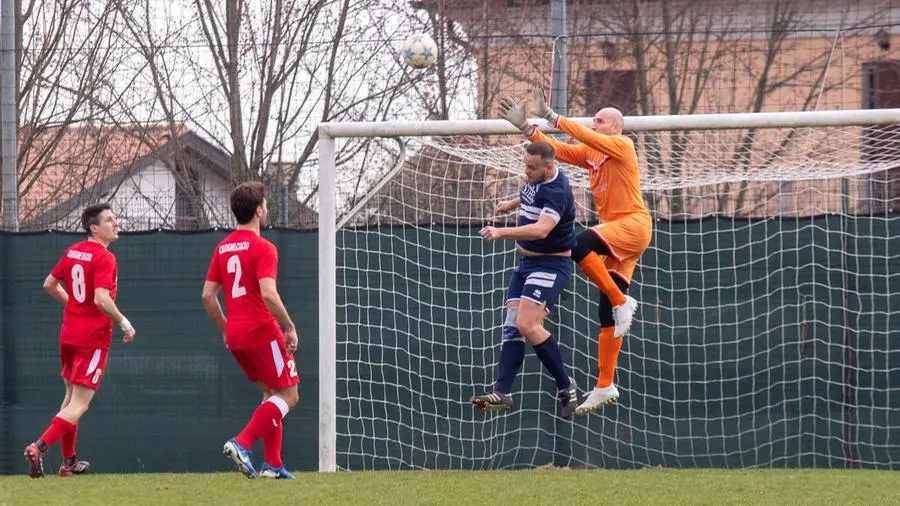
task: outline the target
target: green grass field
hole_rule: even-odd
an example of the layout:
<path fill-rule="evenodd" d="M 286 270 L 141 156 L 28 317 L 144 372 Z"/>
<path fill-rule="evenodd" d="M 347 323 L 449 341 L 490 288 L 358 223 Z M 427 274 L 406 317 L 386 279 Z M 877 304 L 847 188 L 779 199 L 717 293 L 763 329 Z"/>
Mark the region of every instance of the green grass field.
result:
<path fill-rule="evenodd" d="M 426 471 L 354 472 L 331 474 L 305 473 L 293 481 L 248 480 L 237 473 L 217 474 L 158 474 L 92 475 L 62 479 L 54 476 L 35 481 L 26 476 L 0 477 L 0 505 L 39 504 L 116 504 L 231 504 L 254 505 L 279 504 L 352 504 L 553 505 L 578 504 L 593 505 L 660 504 L 711 505 L 734 504 L 900 504 L 900 473 L 887 471 L 780 470 L 697 470 L 579 471 L 538 469 L 518 471 Z"/>

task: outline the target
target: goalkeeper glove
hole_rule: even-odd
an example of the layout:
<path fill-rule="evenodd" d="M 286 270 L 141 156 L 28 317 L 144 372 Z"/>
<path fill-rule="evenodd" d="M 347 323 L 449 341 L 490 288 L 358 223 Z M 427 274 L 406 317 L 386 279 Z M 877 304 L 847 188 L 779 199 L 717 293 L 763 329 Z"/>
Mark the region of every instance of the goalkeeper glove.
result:
<path fill-rule="evenodd" d="M 519 103 L 513 98 L 508 96 L 501 99 L 500 104 L 500 117 L 510 123 L 523 132 L 528 131 L 531 127 L 526 118 L 526 106 L 525 102 Z"/>
<path fill-rule="evenodd" d="M 555 112 L 547 105 L 544 90 L 542 86 L 534 86 L 532 93 L 534 112 L 536 115 L 545 119 L 553 126 L 558 126 L 559 115 Z"/>

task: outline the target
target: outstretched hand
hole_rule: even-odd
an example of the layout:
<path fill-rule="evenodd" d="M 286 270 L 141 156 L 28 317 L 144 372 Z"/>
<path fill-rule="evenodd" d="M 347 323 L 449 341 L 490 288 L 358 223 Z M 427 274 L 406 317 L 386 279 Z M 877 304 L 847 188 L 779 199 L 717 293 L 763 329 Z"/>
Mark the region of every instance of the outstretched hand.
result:
<path fill-rule="evenodd" d="M 483 239 L 488 240 L 495 240 L 502 239 L 503 235 L 502 228 L 490 226 L 483 227 L 479 232 Z"/>
<path fill-rule="evenodd" d="M 516 208 L 519 204 L 518 200 L 515 199 L 511 200 L 506 200 L 498 202 L 495 207 L 495 213 L 500 214 L 504 214 Z"/>
<path fill-rule="evenodd" d="M 519 102 L 511 96 L 505 96 L 500 101 L 500 117 L 510 123 L 523 132 L 530 127 L 527 121 L 526 102 Z"/>
<path fill-rule="evenodd" d="M 547 104 L 545 92 L 542 86 L 538 85 L 533 88 L 532 93 L 532 103 L 533 111 L 536 116 L 541 117 L 552 123 L 555 123 L 558 116 Z"/>

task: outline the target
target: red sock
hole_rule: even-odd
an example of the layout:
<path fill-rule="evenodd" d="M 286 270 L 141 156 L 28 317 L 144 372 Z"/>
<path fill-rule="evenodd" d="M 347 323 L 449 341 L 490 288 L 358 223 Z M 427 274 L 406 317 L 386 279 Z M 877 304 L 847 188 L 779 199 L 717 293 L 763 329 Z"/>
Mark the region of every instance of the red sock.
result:
<path fill-rule="evenodd" d="M 280 425 L 283 416 L 282 410 L 277 403 L 279 401 L 283 404 L 286 412 L 287 406 L 282 399 L 276 396 L 272 396 L 255 410 L 249 422 L 240 434 L 236 436 L 237 442 L 244 448 L 249 449 L 255 442 L 263 437 L 269 432 Z"/>
<path fill-rule="evenodd" d="M 78 424 L 76 423 L 72 430 L 62 435 L 61 442 L 62 458 L 67 459 L 76 456 L 75 445 L 77 436 Z"/>
<path fill-rule="evenodd" d="M 57 441 L 65 434 L 74 430 L 75 426 L 66 420 L 55 416 L 50 425 L 40 437 L 40 440 L 48 447 L 52 446 Z"/>
<path fill-rule="evenodd" d="M 279 423 L 276 429 L 275 427 L 265 435 L 263 439 L 264 449 L 264 462 L 275 468 L 282 467 L 283 464 L 281 456 L 281 451 L 283 436 L 283 423 Z"/>

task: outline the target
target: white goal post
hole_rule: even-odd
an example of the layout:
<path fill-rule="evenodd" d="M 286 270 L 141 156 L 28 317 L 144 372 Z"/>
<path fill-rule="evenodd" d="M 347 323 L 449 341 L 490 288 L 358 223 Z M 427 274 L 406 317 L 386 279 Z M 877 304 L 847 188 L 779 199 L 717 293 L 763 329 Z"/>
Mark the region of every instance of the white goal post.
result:
<path fill-rule="evenodd" d="M 767 194 L 765 188 L 772 183 L 783 190 L 782 181 L 813 180 L 858 178 L 864 175 L 889 170 L 900 162 L 900 147 L 893 148 L 894 143 L 900 146 L 900 134 L 893 132 L 893 138 L 889 139 L 891 155 L 868 164 L 853 160 L 842 165 L 837 154 L 820 164 L 809 163 L 809 169 L 798 170 L 798 161 L 777 152 L 777 145 L 784 146 L 785 130 L 811 132 L 801 134 L 812 140 L 803 156 L 812 157 L 817 152 L 825 150 L 829 143 L 827 138 L 834 129 L 844 128 L 840 142 L 858 141 L 864 129 L 877 125 L 900 125 L 900 109 L 729 114 L 714 114 L 671 116 L 627 117 L 625 123 L 625 132 L 640 135 L 661 131 L 665 137 L 662 141 L 655 136 L 656 152 L 662 158 L 671 158 L 675 143 L 671 140 L 670 132 L 680 132 L 693 137 L 697 146 L 706 146 L 698 152 L 722 152 L 722 160 L 733 160 L 737 158 L 733 137 L 729 137 L 729 144 L 712 137 L 707 138 L 703 132 L 712 131 L 711 135 L 719 135 L 719 132 L 740 131 L 739 137 L 758 141 L 761 135 L 758 131 L 782 129 L 777 140 L 772 141 L 775 147 L 766 152 L 772 154 L 772 159 L 755 161 L 753 153 L 746 155 L 746 164 L 729 176 L 727 167 L 721 167 L 721 161 L 710 161 L 708 165 L 693 172 L 683 169 L 647 174 L 645 181 L 650 181 L 643 191 L 657 192 L 662 197 L 654 212 L 671 214 L 685 207 L 684 198 L 697 200 L 708 199 L 714 208 L 717 197 L 721 205 L 722 185 L 731 185 L 729 191 L 747 190 L 747 180 L 759 185 L 758 199 L 759 205 L 776 211 L 760 211 L 756 214 L 748 213 L 762 220 L 772 214 L 777 214 L 784 192 Z M 387 137 L 420 138 L 439 138 L 449 136 L 511 136 L 520 135 L 519 131 L 502 120 L 474 120 L 466 121 L 378 122 L 344 123 L 324 123 L 318 126 L 318 206 L 319 219 L 318 240 L 318 282 L 319 298 L 318 316 L 319 334 L 318 338 L 319 354 L 318 388 L 319 446 L 319 471 L 331 472 L 348 467 L 345 463 L 339 462 L 338 429 L 339 406 L 338 377 L 340 330 L 338 318 L 338 220 L 339 191 L 336 164 L 336 140 L 355 137 L 383 138 Z M 386 458 L 387 466 L 408 467 L 418 468 L 438 467 L 487 468 L 497 466 L 518 465 L 519 461 L 511 460 L 512 464 L 491 460 L 471 460 L 467 457 L 441 451 L 438 455 L 419 460 L 415 457 L 373 457 L 370 461 Z M 460 155 L 467 148 L 450 146 L 447 157 L 466 156 L 474 165 L 515 172 L 521 169 L 515 164 L 518 151 L 505 154 L 502 163 L 497 163 L 498 167 L 492 167 L 494 155 L 485 154 L 485 150 L 492 147 L 479 148 Z M 701 231 L 699 236 L 685 236 L 682 241 L 686 244 L 694 240 L 715 239 L 715 245 L 709 252 L 728 256 L 732 248 L 737 248 L 739 232 L 731 230 L 722 233 L 733 236 L 735 246 L 730 246 L 711 232 Z M 646 420 L 627 423 L 628 433 L 645 431 L 662 440 L 667 438 L 652 429 L 653 417 L 665 421 L 668 415 L 656 413 L 652 415 L 642 412 L 633 416 L 644 416 Z M 738 205 L 731 201 L 709 211 L 697 211 L 696 215 L 685 215 L 685 219 L 696 219 L 723 214 L 744 216 Z M 697 450 L 695 463 L 705 466 L 710 455 L 714 466 L 719 456 L 727 457 L 730 451 L 727 447 L 730 443 L 724 442 L 725 448 L 718 450 L 706 446 Z M 590 368 L 592 358 L 596 353 L 591 344 L 582 344 L 575 348 L 581 348 L 584 356 L 582 361 L 569 367 L 579 367 L 584 378 L 596 374 L 596 368 Z M 573 303 L 585 308 L 598 297 L 593 287 L 583 283 L 576 286 L 576 295 Z M 480 343 L 473 346 L 473 355 L 483 354 L 487 378 L 492 376 L 492 353 Z M 655 462 L 655 457 L 641 457 L 632 455 L 627 457 L 618 456 L 625 465 L 642 466 Z M 727 375 L 726 369 L 732 359 L 717 355 L 714 376 Z M 573 429 L 588 438 L 599 438 L 605 429 L 578 426 Z M 846 191 L 842 202 L 837 210 L 816 207 L 820 211 L 806 214 L 828 214 L 832 212 L 848 213 Z M 881 457 L 856 457 L 857 462 L 879 466 L 885 465 Z M 471 423 L 468 419 L 457 419 L 443 413 L 430 413 L 438 418 L 452 419 L 452 425 L 462 425 Z M 769 460 L 747 458 L 747 466 L 767 465 L 764 462 L 780 462 L 777 456 Z M 572 462 L 577 465 L 596 466 L 598 461 L 585 457 L 576 457 Z M 721 275 L 720 271 L 706 273 L 699 267 L 689 275 L 713 278 Z M 646 143 L 638 142 L 638 148 L 641 152 L 642 166 L 647 164 L 648 149 Z M 579 320 L 589 321 L 593 316 L 589 309 L 577 309 Z M 822 197 L 818 190 L 809 190 L 809 195 L 796 197 L 814 201 Z M 717 423 L 715 413 L 704 411 L 702 418 L 711 423 Z M 520 459 L 526 462 L 541 460 L 543 453 L 537 453 Z M 737 339 L 733 344 L 736 350 L 750 345 L 750 341 Z M 632 399 L 641 395 L 641 385 L 625 386 L 634 392 Z M 544 132 L 554 132 L 543 120 L 536 122 Z M 670 191 L 680 192 L 686 188 L 701 188 L 680 193 L 677 199 L 672 200 Z M 739 282 L 735 281 L 728 287 L 737 293 L 743 290 Z M 681 352 L 688 353 L 692 350 L 680 348 L 672 352 L 672 357 L 678 358 Z M 497 264 L 508 269 L 508 264 L 498 259 L 497 263 L 484 264 L 485 269 Z M 665 450 L 660 458 L 677 458 L 673 451 Z M 703 306 L 704 296 L 699 294 L 699 302 L 690 304 L 695 309 Z M 592 118 L 576 118 L 580 123 L 590 126 Z M 653 311 L 651 301 L 645 301 L 643 311 Z M 654 359 L 653 367 L 665 365 L 666 360 Z M 878 374 L 890 375 L 891 368 L 878 369 Z M 391 439 L 393 433 L 385 433 L 372 437 Z M 569 444 L 582 436 L 568 436 L 564 439 Z M 721 306 L 715 310 L 739 311 L 731 307 Z M 887 464 L 891 467 L 899 466 L 900 462 L 893 461 Z M 692 434 L 684 440 L 695 441 L 696 434 Z M 752 315 L 763 317 L 764 307 L 758 315 L 754 309 Z M 817 317 L 825 323 L 831 322 L 830 318 Z M 649 441 L 649 438 L 636 437 L 635 441 Z M 829 309 L 840 306 L 841 302 L 834 302 Z M 649 375 L 651 367 L 639 373 Z M 356 254 L 365 255 L 364 249 L 358 249 Z M 379 191 L 386 191 L 384 185 L 379 185 Z M 659 261 L 660 273 L 665 262 Z M 892 385 L 889 390 L 893 392 L 898 385 Z M 664 283 L 660 282 L 658 288 L 665 289 Z M 449 442 L 448 447 L 452 448 L 457 443 Z M 478 222 L 477 217 L 470 217 L 472 222 Z M 510 166 L 502 167 L 506 161 L 510 161 Z M 497 252 L 497 258 L 507 253 Z M 743 202 L 746 193 L 742 193 L 740 198 Z M 586 341 L 593 335 L 582 336 Z M 503 188 L 508 189 L 510 184 L 504 183 Z M 715 279 L 708 279 L 709 283 L 716 283 Z M 580 360 L 580 356 L 572 352 L 574 357 Z M 824 459 L 821 451 L 814 450 Z M 857 152 L 865 148 L 854 147 Z M 386 168 L 379 169 L 382 173 L 387 172 Z M 665 312 L 670 308 L 656 309 Z M 498 436 L 495 430 L 490 437 Z M 563 451 L 556 446 L 553 451 Z M 753 345 L 753 352 L 760 351 Z M 520 143 L 513 149 L 521 149 Z M 667 243 L 675 241 L 663 238 Z M 587 214 L 585 220 L 589 220 L 591 215 Z M 658 400 L 660 406 L 666 401 Z M 402 388 L 401 384 L 391 387 Z M 877 393 L 880 387 L 873 387 Z M 882 201 L 888 197 L 878 197 Z M 430 150 L 433 144 L 427 144 Z M 701 207 L 708 204 L 696 204 Z M 885 260 L 879 256 L 878 261 Z M 588 385 L 581 384 L 582 389 Z M 467 440 L 464 445 L 472 442 Z M 508 148 L 500 146 L 501 150 Z"/>

